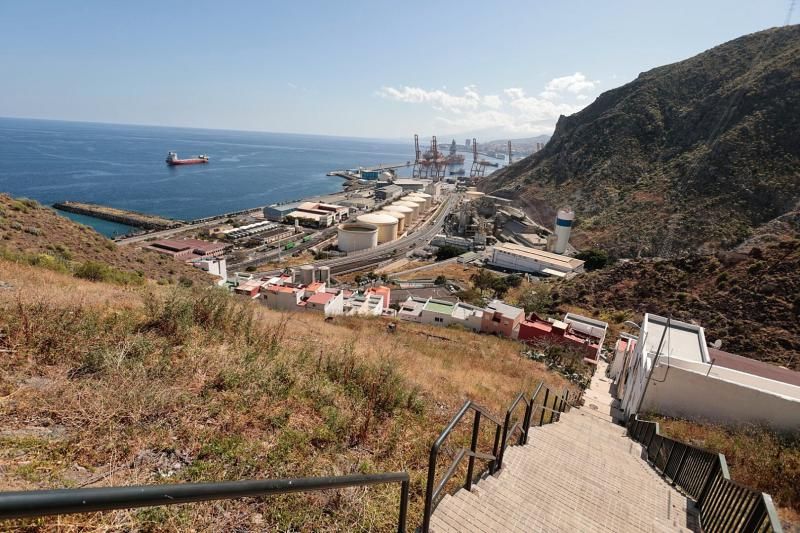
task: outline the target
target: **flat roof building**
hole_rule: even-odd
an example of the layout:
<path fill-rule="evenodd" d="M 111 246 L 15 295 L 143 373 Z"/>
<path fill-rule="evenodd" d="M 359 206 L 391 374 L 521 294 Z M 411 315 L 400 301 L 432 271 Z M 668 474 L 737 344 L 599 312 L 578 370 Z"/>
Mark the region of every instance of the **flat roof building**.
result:
<path fill-rule="evenodd" d="M 491 264 L 498 267 L 514 271 L 540 274 L 559 277 L 564 277 L 584 271 L 584 261 L 570 257 L 510 243 L 503 243 L 495 246 L 491 260 Z"/>
<path fill-rule="evenodd" d="M 170 256 L 177 260 L 190 261 L 223 256 L 224 252 L 230 245 L 225 243 L 204 241 L 196 239 L 166 239 L 153 242 L 143 248 L 162 254 Z"/>

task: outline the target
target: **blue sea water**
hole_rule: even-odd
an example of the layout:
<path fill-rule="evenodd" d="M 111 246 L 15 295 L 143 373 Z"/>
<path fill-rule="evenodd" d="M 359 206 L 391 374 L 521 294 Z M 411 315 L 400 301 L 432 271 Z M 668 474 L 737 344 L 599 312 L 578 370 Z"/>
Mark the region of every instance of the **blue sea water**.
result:
<path fill-rule="evenodd" d="M 332 170 L 406 161 L 413 158 L 412 143 L 307 135 L 103 124 L 0 118 L 0 192 L 32 198 L 46 204 L 67 200 L 90 202 L 181 219 L 192 219 L 342 190 L 342 179 L 325 175 Z M 77 215 L 68 216 L 107 235 L 129 232 L 126 226 Z M 176 151 L 181 158 L 208 153 L 210 164 L 168 167 L 164 162 L 167 151 Z"/>

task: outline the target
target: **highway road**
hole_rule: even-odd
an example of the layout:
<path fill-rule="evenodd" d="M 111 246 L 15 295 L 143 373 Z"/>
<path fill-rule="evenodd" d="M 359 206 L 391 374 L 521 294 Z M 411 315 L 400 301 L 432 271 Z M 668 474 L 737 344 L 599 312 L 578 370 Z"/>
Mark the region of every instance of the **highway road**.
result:
<path fill-rule="evenodd" d="M 375 248 L 354 253 L 346 256 L 309 263 L 315 266 L 330 266 L 332 274 L 340 274 L 369 268 L 390 260 L 400 253 L 405 253 L 417 247 L 427 245 L 434 236 L 442 231 L 445 219 L 458 202 L 460 195 L 451 193 L 439 207 L 435 214 L 428 219 L 423 225 L 416 228 L 405 237 L 380 245 Z M 267 276 L 279 274 L 284 269 L 278 269 L 269 271 L 253 273 L 256 276 Z M 298 268 L 302 265 L 296 265 L 291 268 Z M 235 267 L 240 268 L 241 264 Z"/>

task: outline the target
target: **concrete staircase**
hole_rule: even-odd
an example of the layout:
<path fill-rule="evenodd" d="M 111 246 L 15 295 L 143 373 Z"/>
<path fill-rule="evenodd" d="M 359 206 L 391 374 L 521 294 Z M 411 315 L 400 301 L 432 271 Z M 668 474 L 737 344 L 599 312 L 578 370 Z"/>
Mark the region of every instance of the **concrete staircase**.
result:
<path fill-rule="evenodd" d="M 502 470 L 494 476 L 487 476 L 474 485 L 472 491 L 461 490 L 452 496 L 445 496 L 432 515 L 431 530 L 438 533 L 455 532 L 532 532 L 536 531 L 615 532 L 697 531 L 696 520 L 691 510 L 693 504 L 663 480 L 645 460 L 642 446 L 627 438 L 624 427 L 613 423 L 614 405 L 605 376 L 605 368 L 602 364 L 585 395 L 585 406 L 562 414 L 559 422 L 541 427 L 532 428 L 527 445 L 509 447 L 506 451 Z"/>

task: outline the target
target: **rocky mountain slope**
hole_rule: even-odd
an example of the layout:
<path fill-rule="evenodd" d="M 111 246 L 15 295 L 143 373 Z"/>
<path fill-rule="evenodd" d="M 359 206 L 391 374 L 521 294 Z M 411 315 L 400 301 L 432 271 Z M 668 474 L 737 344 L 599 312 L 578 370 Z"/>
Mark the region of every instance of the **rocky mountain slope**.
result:
<path fill-rule="evenodd" d="M 607 315 L 616 311 L 621 312 L 620 316 L 638 319 L 645 311 L 696 322 L 705 327 L 709 342 L 721 339 L 723 350 L 800 370 L 800 325 L 797 319 L 800 314 L 800 212 L 795 211 L 785 215 L 762 227 L 759 232 L 735 250 L 703 255 L 694 254 L 670 260 L 639 259 L 621 262 L 610 268 L 590 273 L 557 285 L 553 290 L 556 300 L 553 305 L 576 306 Z"/>
<path fill-rule="evenodd" d="M 576 210 L 578 221 L 574 239 L 576 246 L 598 245 L 622 256 L 672 256 L 688 250 L 729 248 L 745 240 L 757 226 L 795 208 L 800 200 L 800 25 L 767 30 L 736 39 L 683 61 L 650 70 L 626 85 L 603 93 L 595 102 L 576 114 L 559 119 L 554 135 L 544 150 L 489 177 L 481 185 L 481 189 L 517 199 L 534 217 L 550 226 L 555 208 L 567 204 Z"/>

